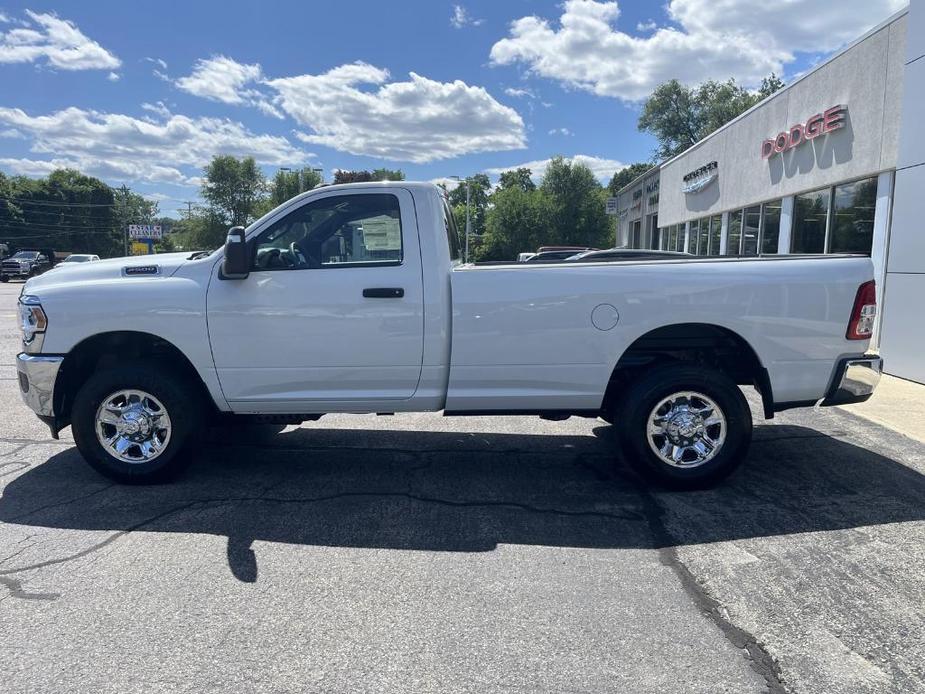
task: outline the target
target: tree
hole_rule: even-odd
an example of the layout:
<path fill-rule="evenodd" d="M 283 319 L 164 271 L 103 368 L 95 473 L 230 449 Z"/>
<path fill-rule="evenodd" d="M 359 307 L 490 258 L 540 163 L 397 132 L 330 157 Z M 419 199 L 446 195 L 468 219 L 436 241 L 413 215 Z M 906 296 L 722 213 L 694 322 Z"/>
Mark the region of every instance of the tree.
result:
<path fill-rule="evenodd" d="M 621 189 L 653 167 L 649 163 L 637 162 L 615 172 L 607 187 L 610 196 L 616 196 Z"/>
<path fill-rule="evenodd" d="M 784 83 L 773 73 L 764 79 L 759 90 L 752 92 L 740 86 L 732 79 L 725 82 L 708 81 L 694 87 L 688 87 L 675 80 L 659 85 L 645 103 L 638 121 L 639 130 L 653 135 L 658 140 L 658 147 L 655 153 L 657 159 L 666 159 L 677 155 L 782 87 Z"/>
<path fill-rule="evenodd" d="M 204 171 L 205 179 L 201 187 L 201 195 L 209 204 L 213 214 L 230 226 L 245 225 L 254 218 L 259 204 L 266 196 L 267 183 L 263 174 L 252 156 L 240 159 L 230 155 L 220 155 L 214 157 Z"/>
<path fill-rule="evenodd" d="M 393 170 L 384 168 L 380 168 L 373 171 L 363 170 L 336 170 L 334 174 L 334 184 L 348 183 L 381 181 L 400 181 L 405 180 L 404 173 L 400 170 Z"/>
<path fill-rule="evenodd" d="M 532 179 L 532 173 L 530 169 L 525 167 L 520 167 L 516 169 L 502 172 L 499 177 L 498 190 L 506 190 L 510 188 L 519 188 L 524 191 L 536 190 L 536 186 Z"/>
<path fill-rule="evenodd" d="M 472 235 L 482 235 L 485 231 L 485 225 L 491 187 L 489 177 L 485 174 L 480 173 L 468 178 L 470 200 L 469 201 L 469 210 L 471 225 Z M 466 181 L 463 181 L 449 193 L 449 201 L 457 220 L 462 218 L 463 223 L 460 229 L 465 232 L 465 224 L 467 193 Z"/>
<path fill-rule="evenodd" d="M 19 176 L 10 178 L 0 175 L 0 240 L 8 245 L 10 251 L 25 247 L 48 247 L 62 251 L 93 253 L 106 256 L 122 253 L 124 233 L 113 189 L 100 180 L 70 169 L 58 169 L 46 177 L 36 179 Z M 152 204 L 139 196 L 128 199 L 139 207 Z"/>
<path fill-rule="evenodd" d="M 312 189 L 323 182 L 320 174 L 315 170 L 308 168 L 293 171 L 278 170 L 270 186 L 270 192 L 267 211 L 281 204 L 302 193 Z"/>
<path fill-rule="evenodd" d="M 549 198 L 549 218 L 550 236 L 557 245 L 585 245 L 591 247 L 608 247 L 613 244 L 611 225 L 605 211 L 603 190 L 590 168 L 580 163 L 569 162 L 559 156 L 552 159 L 545 172 L 540 189 Z"/>
<path fill-rule="evenodd" d="M 491 197 L 492 205 L 487 215 L 487 228 L 481 240 L 482 244 L 476 256 L 477 260 L 514 260 L 520 252 L 532 251 L 544 244 L 557 242 L 552 236 L 549 224 L 550 209 L 549 200 L 544 192 L 535 188 L 529 190 L 519 185 L 509 185 L 494 192 Z"/>

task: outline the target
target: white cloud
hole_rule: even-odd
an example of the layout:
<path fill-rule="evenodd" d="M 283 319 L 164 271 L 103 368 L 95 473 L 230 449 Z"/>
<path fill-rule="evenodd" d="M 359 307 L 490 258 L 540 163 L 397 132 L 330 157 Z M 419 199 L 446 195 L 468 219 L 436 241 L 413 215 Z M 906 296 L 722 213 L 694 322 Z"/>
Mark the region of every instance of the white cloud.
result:
<path fill-rule="evenodd" d="M 25 135 L 20 131 L 13 128 L 6 129 L 0 130 L 0 138 L 19 139 L 24 139 Z"/>
<path fill-rule="evenodd" d="M 31 151 L 36 154 L 49 155 L 49 159 L 3 159 L 0 164 L 17 173 L 40 175 L 62 164 L 105 179 L 160 182 L 194 185 L 197 179 L 180 167 L 202 168 L 216 154 L 254 157 L 259 163 L 273 165 L 300 165 L 312 156 L 296 148 L 284 137 L 254 134 L 238 122 L 214 118 L 193 118 L 169 113 L 162 104 L 148 105 L 148 110 L 163 116 L 160 121 L 144 120 L 125 115 L 69 108 L 43 116 L 32 116 L 19 109 L 0 108 L 0 124 L 15 128 L 32 139 Z"/>
<path fill-rule="evenodd" d="M 671 0 L 666 10 L 679 27 L 660 27 L 649 37 L 636 37 L 614 28 L 620 14 L 618 3 L 593 0 L 566 0 L 557 27 L 547 19 L 534 16 L 523 17 L 512 22 L 509 36 L 494 44 L 490 54 L 493 65 L 524 64 L 535 74 L 601 95 L 630 100 L 645 98 L 657 85 L 675 77 L 685 83 L 733 77 L 745 85 L 754 85 L 773 70 L 779 74 L 795 59 L 794 52 L 831 51 L 857 36 L 904 5 L 907 0 L 876 0 L 842 3 L 836 12 L 820 12 L 818 3 L 808 0 L 773 3 L 762 0 Z"/>
<path fill-rule="evenodd" d="M 12 22 L 12 19 L 7 15 L 1 12 L 0 13 L 0 23 L 8 23 Z"/>
<path fill-rule="evenodd" d="M 649 32 L 653 31 L 658 28 L 657 22 L 653 20 L 649 20 L 645 22 L 638 22 L 636 28 L 638 32 Z"/>
<path fill-rule="evenodd" d="M 506 88 L 503 92 L 507 95 L 516 98 L 528 98 L 532 99 L 536 98 L 535 93 L 529 89 L 523 88 Z"/>
<path fill-rule="evenodd" d="M 296 135 L 303 142 L 323 145 L 354 154 L 421 163 L 477 152 L 522 149 L 526 140 L 523 120 L 515 110 L 499 103 L 483 87 L 471 86 L 461 81 L 442 83 L 410 72 L 410 81 L 389 82 L 389 71 L 361 62 L 342 65 L 320 75 L 307 75 L 268 80 L 263 82 L 277 93 L 273 103 L 312 132 Z M 361 88 L 370 84 L 378 89 Z"/>
<path fill-rule="evenodd" d="M 450 19 L 450 22 L 453 27 L 457 29 L 461 29 L 467 26 L 478 26 L 483 23 L 483 19 L 474 19 L 463 6 L 456 4 L 453 9 L 453 13 Z"/>
<path fill-rule="evenodd" d="M 573 134 L 568 128 L 563 127 L 559 128 L 554 128 L 548 131 L 548 135 L 553 135 L 572 136 Z"/>
<path fill-rule="evenodd" d="M 35 63 L 44 59 L 46 65 L 63 70 L 116 69 L 122 64 L 119 58 L 82 33 L 73 22 L 59 18 L 53 13 L 37 13 L 27 9 L 26 14 L 34 25 L 12 29 L 0 35 L 0 63 Z M 10 17 L 4 17 L 5 22 L 10 23 Z"/>
<path fill-rule="evenodd" d="M 208 99 L 234 105 L 253 105 L 267 115 L 282 119 L 283 115 L 272 105 L 262 93 L 250 85 L 263 81 L 263 73 L 260 64 L 243 64 L 225 56 L 218 55 L 208 59 L 197 60 L 191 75 L 176 80 L 176 86 L 186 92 Z"/>
<path fill-rule="evenodd" d="M 107 80 L 112 81 L 112 82 L 119 81 L 121 77 L 121 75 L 115 72 L 110 72 L 107 76 Z"/>
<path fill-rule="evenodd" d="M 610 180 L 615 172 L 626 167 L 624 163 L 618 161 L 592 156 L 579 154 L 571 157 L 564 157 L 567 162 L 583 164 L 591 169 L 597 179 L 604 183 Z M 540 160 L 536 160 L 510 166 L 486 169 L 486 173 L 493 176 L 497 176 L 504 172 L 514 170 L 518 168 L 527 168 L 531 170 L 531 177 L 537 181 L 541 180 L 552 158 Z"/>

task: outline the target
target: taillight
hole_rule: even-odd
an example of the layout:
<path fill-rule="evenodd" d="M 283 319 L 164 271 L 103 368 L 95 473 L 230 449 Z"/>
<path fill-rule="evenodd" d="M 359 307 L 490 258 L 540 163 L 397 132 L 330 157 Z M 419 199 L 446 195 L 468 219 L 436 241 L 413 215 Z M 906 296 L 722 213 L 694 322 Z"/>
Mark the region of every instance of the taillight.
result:
<path fill-rule="evenodd" d="M 850 340 L 860 340 L 869 339 L 872 335 L 877 312 L 875 281 L 871 280 L 860 285 L 857 292 L 846 334 L 846 338 Z"/>

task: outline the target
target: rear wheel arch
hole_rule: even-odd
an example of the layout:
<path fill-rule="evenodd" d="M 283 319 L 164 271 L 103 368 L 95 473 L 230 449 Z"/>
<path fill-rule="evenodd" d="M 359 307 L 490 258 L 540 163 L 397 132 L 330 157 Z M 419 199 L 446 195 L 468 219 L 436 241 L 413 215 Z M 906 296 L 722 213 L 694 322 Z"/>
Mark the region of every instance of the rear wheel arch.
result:
<path fill-rule="evenodd" d="M 650 330 L 637 338 L 623 353 L 612 371 L 602 402 L 602 413 L 611 414 L 623 391 L 650 369 L 667 364 L 683 364 L 705 367 L 721 371 L 738 384 L 754 386 L 762 398 L 765 418 L 773 418 L 773 395 L 768 374 L 756 351 L 746 339 L 731 329 L 711 323 L 691 322 L 664 325 Z"/>

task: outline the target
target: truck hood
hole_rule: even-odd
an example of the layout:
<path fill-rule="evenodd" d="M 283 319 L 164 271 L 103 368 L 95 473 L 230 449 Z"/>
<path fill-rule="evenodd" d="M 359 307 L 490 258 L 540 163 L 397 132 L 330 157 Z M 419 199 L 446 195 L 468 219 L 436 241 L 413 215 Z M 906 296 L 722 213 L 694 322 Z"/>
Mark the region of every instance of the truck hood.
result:
<path fill-rule="evenodd" d="M 137 278 L 141 279 L 145 278 L 170 277 L 190 258 L 190 252 L 116 258 L 92 262 L 68 264 L 63 263 L 37 277 L 30 279 L 25 286 L 24 293 L 34 293 L 44 288 L 75 283 L 84 283 L 102 280 L 124 279 L 128 281 Z"/>

